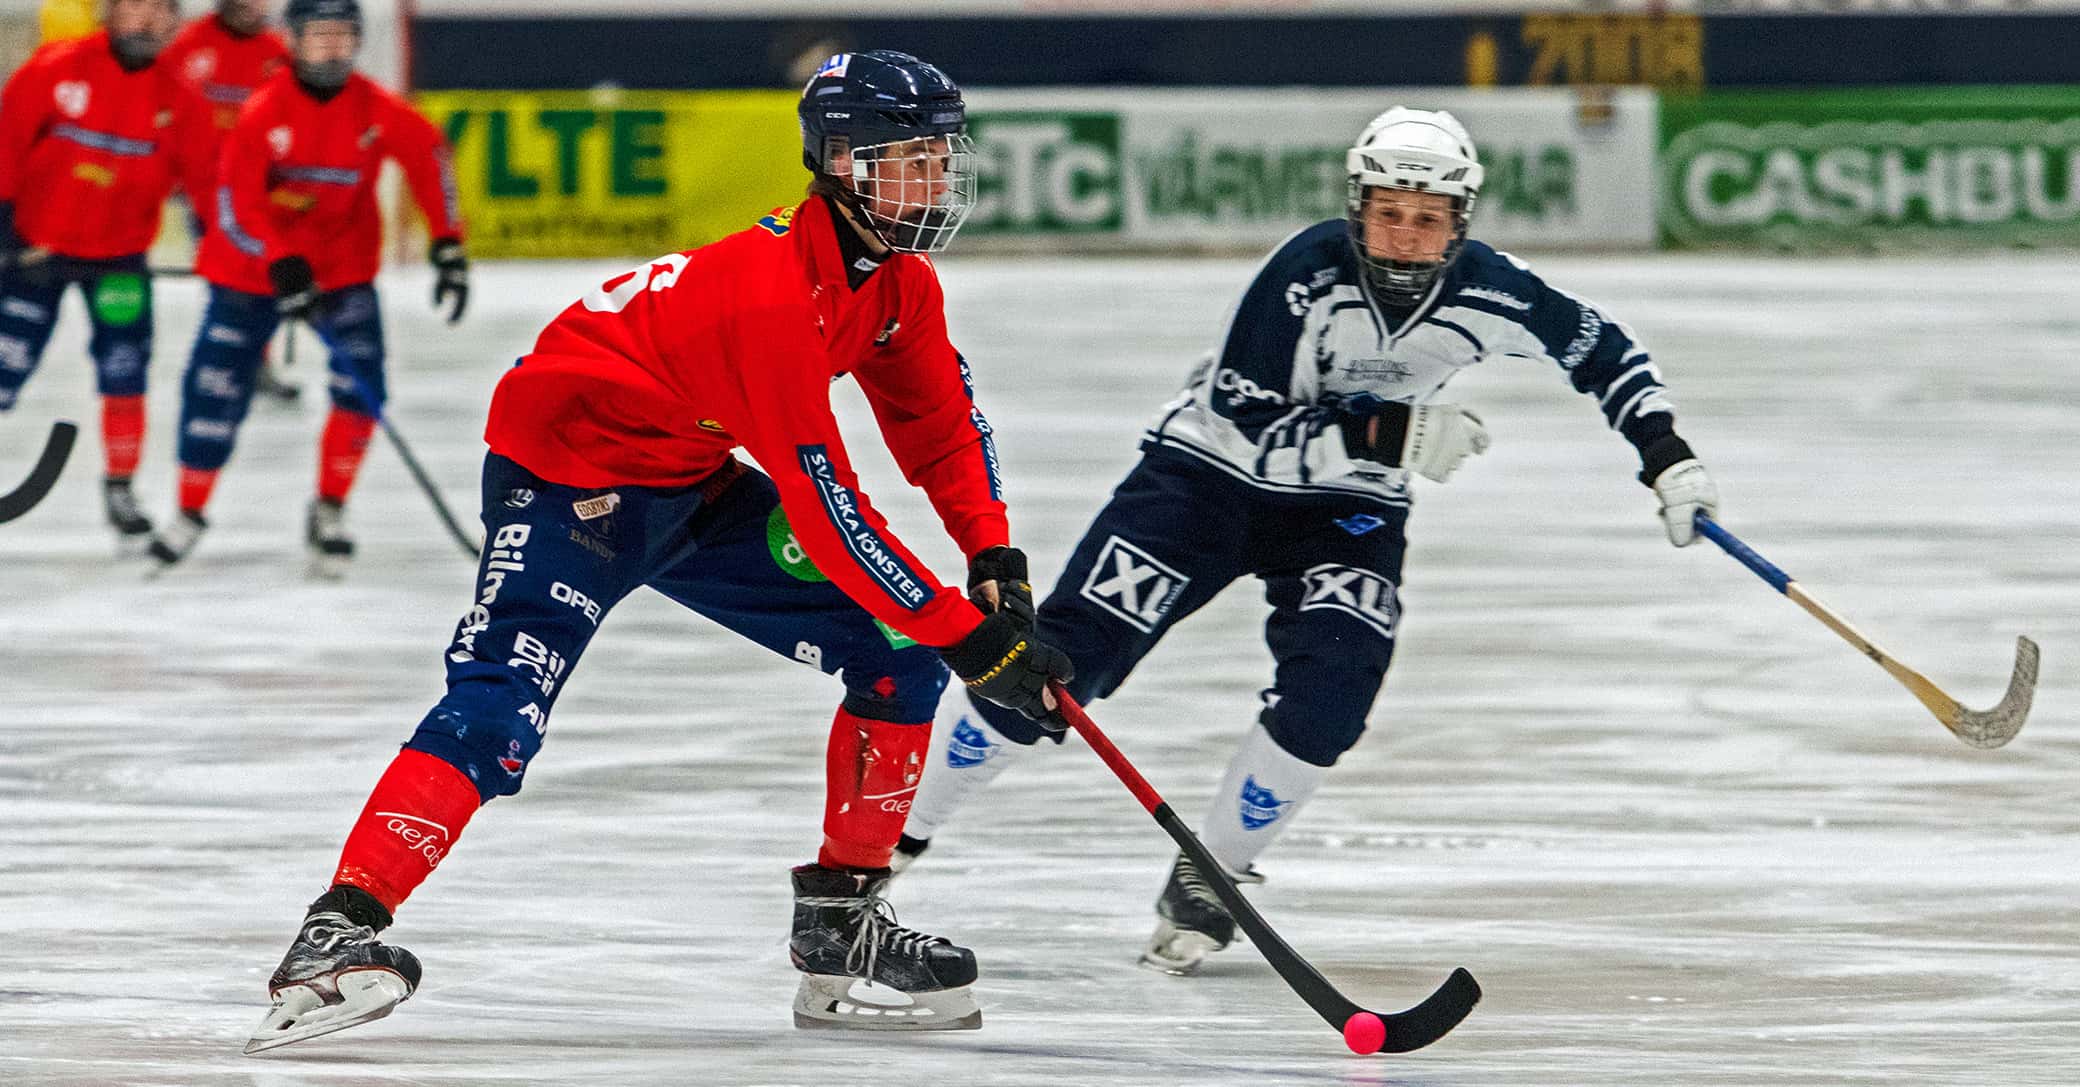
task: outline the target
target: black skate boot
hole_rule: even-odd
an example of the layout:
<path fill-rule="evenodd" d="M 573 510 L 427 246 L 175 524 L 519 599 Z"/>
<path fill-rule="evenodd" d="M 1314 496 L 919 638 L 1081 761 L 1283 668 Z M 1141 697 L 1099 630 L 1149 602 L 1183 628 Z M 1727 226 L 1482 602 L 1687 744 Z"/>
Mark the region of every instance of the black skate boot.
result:
<path fill-rule="evenodd" d="M 130 478 L 104 478 L 103 491 L 105 516 L 117 536 L 118 555 L 133 556 L 144 553 L 152 539 L 152 524 L 139 505 L 133 493 Z"/>
<path fill-rule="evenodd" d="M 268 983 L 274 1005 L 243 1050 L 249 1055 L 383 1018 L 417 989 L 421 976 L 420 962 L 409 951 L 377 942 L 376 933 L 390 923 L 389 913 L 372 896 L 355 887 L 339 885 L 314 901 L 290 950 Z"/>
<path fill-rule="evenodd" d="M 1196 973 L 1207 954 L 1227 947 L 1235 938 L 1235 922 L 1190 859 L 1180 853 L 1156 906 L 1159 923 L 1140 959 L 1142 966 L 1179 976 Z"/>
<path fill-rule="evenodd" d="M 970 987 L 978 975 L 973 953 L 942 938 L 900 927 L 881 894 L 889 876 L 888 869 L 833 869 L 810 863 L 791 870 L 795 899 L 790 947 L 791 960 L 804 975 L 793 1006 L 796 1027 L 889 1030 L 976 1029 L 982 1024 Z"/>
<path fill-rule="evenodd" d="M 345 526 L 342 503 L 319 498 L 313 500 L 308 511 L 306 525 L 306 541 L 310 560 L 309 573 L 314 577 L 331 580 L 343 578 L 353 558 L 355 545 Z"/>
<path fill-rule="evenodd" d="M 161 573 L 184 560 L 193 549 L 208 526 L 206 519 L 200 513 L 180 510 L 168 524 L 166 528 L 152 537 L 147 552 L 155 564 L 154 573 Z"/>

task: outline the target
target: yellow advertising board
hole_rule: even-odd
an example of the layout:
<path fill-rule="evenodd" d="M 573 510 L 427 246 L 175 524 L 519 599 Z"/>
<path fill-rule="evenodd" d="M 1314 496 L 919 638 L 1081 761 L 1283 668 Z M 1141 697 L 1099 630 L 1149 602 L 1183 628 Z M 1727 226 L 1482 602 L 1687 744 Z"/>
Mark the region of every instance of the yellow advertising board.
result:
<path fill-rule="evenodd" d="M 800 202 L 805 186 L 793 91 L 596 91 L 442 91 L 419 94 L 416 102 L 454 147 L 459 200 L 468 225 L 472 255 L 485 258 L 638 257 L 692 248 L 735 232 L 775 206 Z"/>

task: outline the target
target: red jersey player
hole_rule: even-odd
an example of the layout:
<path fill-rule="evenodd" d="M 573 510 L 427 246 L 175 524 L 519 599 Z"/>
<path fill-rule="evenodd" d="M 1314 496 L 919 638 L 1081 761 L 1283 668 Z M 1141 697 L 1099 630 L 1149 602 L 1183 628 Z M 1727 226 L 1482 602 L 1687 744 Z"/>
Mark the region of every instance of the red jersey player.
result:
<path fill-rule="evenodd" d="M 163 61 L 194 87 L 210 105 L 218 141 L 211 151 L 213 162 L 224 138 L 234 126 L 242 107 L 256 89 L 289 64 L 289 49 L 278 35 L 267 29 L 269 0 L 218 0 L 215 11 L 186 24 L 168 47 Z M 278 377 L 273 366 L 264 361 L 256 384 L 258 392 L 287 403 L 300 399 L 301 388 Z M 198 243 L 204 232 L 204 216 L 209 212 L 202 202 L 190 201 L 190 231 Z"/>
<path fill-rule="evenodd" d="M 316 493 L 305 520 L 314 573 L 337 577 L 354 551 L 343 522 L 343 506 L 385 402 L 384 347 L 375 287 L 383 225 L 374 190 L 385 158 L 395 158 L 428 222 L 437 277 L 433 304 L 451 303 L 449 323 L 459 320 L 467 299 L 467 269 L 448 149 L 438 131 L 403 100 L 352 70 L 361 26 L 357 0 L 291 0 L 285 13 L 292 33 L 293 65 L 254 93 L 224 144 L 215 201 L 198 258 L 198 270 L 210 285 L 209 302 L 183 384 L 178 513 L 150 546 L 153 557 L 168 566 L 188 555 L 206 526 L 204 510 L 250 403 L 265 344 L 281 319 L 306 319 L 328 346 L 333 407 L 321 437 Z"/>
<path fill-rule="evenodd" d="M 220 138 L 231 131 L 245 102 L 255 90 L 289 63 L 289 50 L 281 38 L 266 28 L 270 8 L 267 0 L 219 0 L 214 13 L 196 18 L 181 29 L 166 50 L 163 60 L 210 103 L 215 129 Z"/>
<path fill-rule="evenodd" d="M 1045 682 L 1070 675 L 1067 658 L 1029 636 L 1032 608 L 1024 554 L 1010 547 L 988 427 L 970 398 L 965 365 L 948 341 L 937 273 L 922 255 L 948 242 L 975 199 L 962 97 L 942 71 L 905 54 L 880 51 L 832 57 L 809 83 L 800 106 L 807 163 L 815 173 L 808 200 L 702 249 L 667 255 L 600 284 L 556 318 L 499 386 L 491 408 L 482 495 L 488 537 L 475 598 L 447 651 L 448 690 L 382 776 L 348 839 L 330 890 L 319 897 L 269 987 L 275 1004 L 246 1050 L 252 1053 L 384 1016 L 419 984 L 418 959 L 376 939 L 399 905 L 432 870 L 483 803 L 517 792 L 550 724 L 555 696 L 608 610 L 645 585 L 785 656 L 842 677 L 846 692 L 830 731 L 822 844 L 816 862 L 793 869 L 792 961 L 804 974 L 794 1007 L 796 1025 L 949 1030 L 977 1026 L 974 955 L 944 939 L 897 926 L 880 898 L 894 844 L 918 781 L 947 664 L 981 695 L 1038 718 L 1049 714 Z M 968 597 L 935 581 L 861 494 L 828 402 L 830 383 L 849 374 L 861 385 L 904 477 L 925 492 L 968 561 Z M 742 446 L 766 471 L 732 458 Z"/>
<path fill-rule="evenodd" d="M 159 228 L 161 208 L 177 180 L 191 192 L 208 192 L 213 172 L 206 135 L 208 117 L 199 99 L 158 59 L 178 20 L 173 0 L 109 0 L 104 31 L 42 47 L 9 79 L 0 100 L 0 413 L 12 408 L 50 340 L 63 294 L 76 283 L 85 295 L 93 328 L 90 344 L 101 400 L 105 460 L 104 501 L 107 517 L 125 551 L 141 550 L 152 531 L 130 488 L 144 438 L 146 381 L 153 331 L 151 284 L 144 256 Z"/>

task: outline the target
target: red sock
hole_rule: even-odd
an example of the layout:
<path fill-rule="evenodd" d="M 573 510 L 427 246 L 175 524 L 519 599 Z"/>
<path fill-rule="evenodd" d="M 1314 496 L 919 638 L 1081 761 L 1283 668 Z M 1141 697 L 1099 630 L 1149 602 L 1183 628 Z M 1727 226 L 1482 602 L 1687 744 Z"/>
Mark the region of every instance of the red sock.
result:
<path fill-rule="evenodd" d="M 349 884 L 367 891 L 392 913 L 436 867 L 481 804 L 478 790 L 461 771 L 435 756 L 408 749 L 400 751 L 372 792 L 344 847 L 332 884 Z"/>
<path fill-rule="evenodd" d="M 146 425 L 145 396 L 103 396 L 102 401 L 102 432 L 105 454 L 106 476 L 116 479 L 127 479 L 133 476 L 139 464 Z"/>
<path fill-rule="evenodd" d="M 864 719 L 840 708 L 833 723 L 827 755 L 826 806 L 823 843 L 817 862 L 827 867 L 886 868 L 905 822 L 919 781 L 932 730 L 930 723 L 902 724 Z"/>
<path fill-rule="evenodd" d="M 216 485 L 220 469 L 200 469 L 183 466 L 180 473 L 178 503 L 182 511 L 200 514 L 206 506 Z"/>
<path fill-rule="evenodd" d="M 319 471 L 317 488 L 320 499 L 343 504 L 356 478 L 376 423 L 373 417 L 335 407 L 330 412 L 321 438 Z"/>

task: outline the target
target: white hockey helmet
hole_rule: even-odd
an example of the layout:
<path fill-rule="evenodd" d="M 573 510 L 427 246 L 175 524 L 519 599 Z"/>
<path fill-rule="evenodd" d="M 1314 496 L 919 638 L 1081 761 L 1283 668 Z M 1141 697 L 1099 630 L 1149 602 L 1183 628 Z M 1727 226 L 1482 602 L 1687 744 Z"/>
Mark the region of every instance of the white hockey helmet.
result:
<path fill-rule="evenodd" d="M 1352 244 L 1370 285 L 1385 301 L 1409 305 L 1419 300 L 1439 274 L 1455 260 L 1463 248 L 1468 220 L 1485 176 L 1472 141 L 1463 126 L 1449 112 L 1418 110 L 1396 105 L 1370 121 L 1346 155 L 1347 216 Z M 1367 190 L 1376 188 L 1438 193 L 1452 198 L 1456 233 L 1439 260 L 1424 262 L 1396 261 L 1374 257 L 1364 244 L 1361 218 Z"/>

